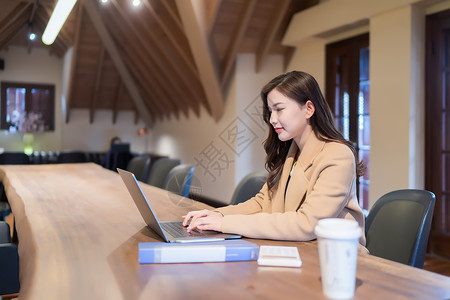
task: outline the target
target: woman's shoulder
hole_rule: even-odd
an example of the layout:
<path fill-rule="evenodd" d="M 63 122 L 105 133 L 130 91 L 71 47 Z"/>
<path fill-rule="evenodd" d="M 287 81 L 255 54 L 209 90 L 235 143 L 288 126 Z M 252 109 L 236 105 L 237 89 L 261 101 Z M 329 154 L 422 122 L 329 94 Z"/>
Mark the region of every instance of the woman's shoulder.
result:
<path fill-rule="evenodd" d="M 351 157 L 353 158 L 354 156 L 352 151 L 349 147 L 349 146 L 341 142 L 335 141 L 326 141 L 323 148 L 323 153 L 326 154 L 339 155 Z"/>

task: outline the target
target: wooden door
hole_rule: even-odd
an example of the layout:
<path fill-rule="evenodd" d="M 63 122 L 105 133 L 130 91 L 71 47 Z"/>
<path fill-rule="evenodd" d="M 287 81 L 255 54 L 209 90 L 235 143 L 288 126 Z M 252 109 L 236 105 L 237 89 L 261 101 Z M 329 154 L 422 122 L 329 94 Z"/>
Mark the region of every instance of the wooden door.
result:
<path fill-rule="evenodd" d="M 425 188 L 435 193 L 436 197 L 436 202 L 429 244 L 429 251 L 434 254 L 450 258 L 450 10 L 427 16 L 426 29 L 426 88 L 425 111 L 426 173 Z"/>

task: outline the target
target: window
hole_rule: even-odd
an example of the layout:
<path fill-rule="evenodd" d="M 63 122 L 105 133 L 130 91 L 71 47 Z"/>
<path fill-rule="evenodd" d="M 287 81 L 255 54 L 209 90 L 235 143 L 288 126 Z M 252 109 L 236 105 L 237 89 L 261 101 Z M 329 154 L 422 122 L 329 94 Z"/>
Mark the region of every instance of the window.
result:
<path fill-rule="evenodd" d="M 54 85 L 47 85 L 5 82 L 1 82 L 1 110 L 0 128 L 4 130 L 26 132 L 31 132 L 50 131 L 54 130 Z"/>
<path fill-rule="evenodd" d="M 326 80 L 326 93 L 330 106 L 334 112 L 335 116 L 336 125 L 346 139 L 351 141 L 355 144 L 359 155 L 359 159 L 364 161 L 367 168 L 365 175 L 357 179 L 357 189 L 359 201 L 362 208 L 368 209 L 369 173 L 370 131 L 369 96 L 369 89 L 370 85 L 369 74 L 369 35 L 365 34 L 360 36 L 335 43 L 327 45 L 326 51 L 327 59 L 326 63 L 327 67 Z"/>

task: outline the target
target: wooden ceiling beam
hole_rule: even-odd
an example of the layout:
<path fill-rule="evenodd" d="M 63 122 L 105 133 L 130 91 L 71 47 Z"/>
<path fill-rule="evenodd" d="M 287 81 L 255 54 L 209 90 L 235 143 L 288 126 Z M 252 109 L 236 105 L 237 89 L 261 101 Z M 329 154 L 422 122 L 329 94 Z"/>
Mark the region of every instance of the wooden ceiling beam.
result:
<path fill-rule="evenodd" d="M 125 14 L 124 11 L 116 1 L 112 0 L 111 2 L 114 6 L 116 15 L 111 17 L 116 24 L 120 17 L 124 22 L 120 25 L 124 37 L 129 38 L 131 33 L 133 42 L 128 47 L 134 46 L 134 52 L 141 57 L 140 58 L 141 63 L 136 65 L 139 68 L 145 68 L 143 72 L 148 73 L 148 70 L 156 70 L 153 66 L 149 68 L 144 66 L 150 62 L 154 64 L 158 68 L 159 68 L 157 76 L 154 76 L 157 84 L 154 88 L 157 89 L 164 89 L 170 92 L 169 80 L 163 80 L 158 77 L 166 71 L 158 58 L 153 55 L 153 59 L 149 60 L 147 56 L 144 56 L 144 52 L 153 54 L 153 49 L 147 44 L 142 35 L 136 28 L 128 15 Z M 151 98 L 146 101 L 151 103 L 158 108 L 158 116 L 161 117 L 166 113 L 175 110 L 176 105 L 171 100 L 165 105 L 159 101 L 155 101 Z M 155 80 L 148 80 L 151 78 L 151 74 L 147 74 L 144 79 L 151 84 Z M 125 28 L 123 23 L 124 23 L 128 26 Z M 142 86 L 146 86 L 145 82 Z M 160 62 L 159 65 L 155 62 Z M 167 75 L 165 75 L 166 79 Z"/>
<path fill-rule="evenodd" d="M 107 11 L 110 15 L 110 19 L 115 21 L 108 22 L 108 28 L 116 28 L 115 32 L 117 36 L 122 36 L 127 39 L 131 39 L 128 47 L 123 47 L 123 51 L 129 54 L 128 57 L 129 61 L 134 61 L 130 67 L 130 72 L 136 73 L 135 74 L 134 78 L 140 82 L 140 86 L 145 90 L 150 85 L 153 92 L 161 89 L 172 90 L 167 85 L 168 83 L 157 76 L 156 75 L 155 80 L 147 80 L 152 77 L 148 70 L 156 70 L 153 65 L 149 66 L 149 63 L 154 65 L 154 60 L 148 59 L 148 57 L 144 56 L 142 49 L 149 50 L 145 45 L 145 43 L 142 39 L 141 35 L 136 31 L 131 22 L 126 15 L 122 14 L 122 10 L 115 1 L 112 1 L 115 9 L 115 15 L 112 15 L 112 11 Z M 170 113 L 171 109 L 176 110 L 176 105 L 173 104 L 168 107 L 158 101 L 154 101 L 150 98 L 147 97 L 146 103 L 152 107 L 155 112 L 156 117 L 162 119 L 166 113 Z M 121 19 L 125 22 L 121 22 L 120 27 L 117 20 Z M 130 31 L 127 29 L 131 29 L 132 38 L 130 38 Z M 128 27 L 124 27 L 123 23 L 127 23 Z M 120 16 L 116 14 L 119 11 Z M 140 75 L 136 75 L 137 71 Z M 148 93 L 146 94 L 151 95 L 152 93 Z"/>
<path fill-rule="evenodd" d="M 33 3 L 33 7 L 28 21 L 30 22 L 28 23 L 32 23 L 34 19 L 36 12 L 39 6 L 39 1 L 37 1 Z"/>
<path fill-rule="evenodd" d="M 124 60 L 128 63 L 130 71 L 140 86 L 142 92 L 145 92 L 146 104 L 149 105 L 152 112 L 158 109 L 155 105 L 154 99 L 171 99 L 171 96 L 168 95 L 166 89 L 164 88 L 165 84 L 158 75 L 154 79 L 148 80 L 152 78 L 151 71 L 156 69 L 153 65 L 149 65 L 152 61 L 146 57 L 144 57 L 140 46 L 133 46 L 138 49 L 131 47 L 123 47 L 124 55 Z M 109 23 L 106 17 L 105 23 L 106 22 L 109 28 L 116 33 L 116 37 L 120 38 L 121 37 L 129 38 L 129 33 L 120 22 L 113 21 Z M 164 116 L 168 116 L 173 111 L 178 117 L 178 106 L 174 105 L 173 110 L 167 108 L 161 101 L 156 103 L 162 105 L 162 110 L 154 112 L 154 117 L 162 120 Z M 119 16 L 115 15 L 111 16 L 112 20 L 118 20 Z M 128 40 L 124 43 L 128 44 Z M 130 42 L 130 44 L 135 44 Z"/>
<path fill-rule="evenodd" d="M 207 31 L 207 35 L 210 39 L 219 10 L 222 0 L 208 0 L 206 3 L 206 22 L 208 30 Z"/>
<path fill-rule="evenodd" d="M 151 128 L 154 124 L 154 120 L 151 116 L 139 91 L 138 87 L 133 79 L 121 57 L 120 53 L 115 44 L 107 29 L 103 23 L 100 14 L 96 5 L 92 0 L 83 0 L 83 3 L 90 18 L 99 36 L 106 48 L 130 95 L 133 101 L 140 112 L 141 115 L 144 122 Z"/>
<path fill-rule="evenodd" d="M 154 33 L 141 18 L 137 18 L 141 25 L 141 29 L 145 31 L 147 35 L 153 43 L 153 47 L 144 42 L 147 51 L 157 63 L 159 69 L 165 78 L 165 81 L 174 85 L 169 89 L 174 89 L 177 95 L 173 97 L 179 105 L 186 107 L 186 117 L 188 105 L 193 108 L 196 114 L 199 115 L 198 99 L 203 99 L 194 88 L 194 83 L 188 84 L 194 80 L 199 80 L 198 76 L 194 78 L 181 73 L 180 69 L 169 55 L 169 53 L 162 48 L 157 36 Z M 181 89 L 188 91 L 193 97 L 186 97 L 187 93 L 182 93 Z M 174 79 L 176 79 L 179 84 L 175 83 Z"/>
<path fill-rule="evenodd" d="M 154 42 L 150 46 L 147 40 L 143 42 L 145 48 L 152 57 L 153 60 L 156 64 L 164 78 L 163 82 L 170 84 L 169 89 L 171 93 L 175 92 L 175 95 L 168 100 L 174 101 L 183 108 L 183 112 L 188 118 L 188 110 L 190 106 L 198 117 L 200 112 L 199 107 L 198 100 L 204 99 L 195 88 L 196 82 L 200 89 L 201 88 L 198 82 L 198 73 L 193 73 L 192 76 L 183 73 L 167 51 L 163 49 L 158 37 L 145 21 L 138 17 L 137 19 L 140 25 L 140 29 L 144 30 L 147 36 L 151 38 L 148 40 Z M 158 75 L 156 79 L 160 79 Z"/>
<path fill-rule="evenodd" d="M 70 66 L 70 73 L 68 81 L 67 97 L 66 102 L 66 116 L 65 120 L 67 124 L 69 121 L 71 108 L 73 101 L 74 96 L 73 95 L 73 87 L 75 83 L 76 66 L 78 59 L 78 51 L 80 43 L 81 28 L 83 15 L 83 3 L 79 2 L 77 6 L 78 7 L 77 12 L 75 30 L 75 34 L 74 45 L 72 51 L 71 61 Z"/>
<path fill-rule="evenodd" d="M 191 0 L 175 0 L 176 4 L 184 26 L 186 35 L 198 69 L 202 85 L 207 99 L 207 103 L 211 116 L 217 121 L 221 118 L 224 112 L 224 102 L 221 88 L 219 83 L 218 72 L 218 64 L 213 53 L 212 53 L 207 34 L 207 29 L 204 20 L 205 8 L 201 6 L 203 2 Z"/>
<path fill-rule="evenodd" d="M 163 0 L 158 2 L 163 5 L 165 9 L 168 13 L 170 16 L 172 20 L 177 26 L 181 32 L 185 32 L 182 22 L 179 17 L 176 11 L 175 12 L 169 4 L 169 1 L 165 0 Z"/>
<path fill-rule="evenodd" d="M 28 25 L 27 20 L 25 15 L 21 15 L 23 20 L 18 20 L 10 26 L 4 30 L 5 31 L 0 32 L 2 36 L 6 37 L 1 40 L 0 41 L 0 49 L 4 48 L 4 47 L 8 46 L 9 42 L 22 31 L 23 28 Z"/>
<path fill-rule="evenodd" d="M 0 23 L 0 33 L 2 33 L 11 25 L 15 22 L 16 22 L 19 17 L 23 16 L 24 12 L 32 5 L 29 3 L 19 3 Z"/>
<path fill-rule="evenodd" d="M 102 76 L 102 72 L 104 63 L 105 51 L 104 45 L 102 44 L 99 52 L 99 56 L 97 61 L 96 76 L 95 74 L 94 90 L 92 94 L 90 109 L 90 123 L 92 124 L 94 120 L 94 116 L 96 108 L 96 104 L 97 104 L 100 93 L 100 85 Z"/>
<path fill-rule="evenodd" d="M 182 59 L 185 62 L 189 69 L 196 78 L 199 79 L 199 75 L 197 70 L 195 66 L 190 59 L 183 50 L 174 36 L 170 31 L 168 28 L 155 11 L 150 2 L 144 1 L 145 5 L 147 9 L 151 14 L 154 19 L 163 31 L 175 49 L 177 53 Z M 165 3 L 166 0 L 161 1 Z"/>
<path fill-rule="evenodd" d="M 291 2 L 290 0 L 285 0 L 276 4 L 276 13 L 268 25 L 266 33 L 260 43 L 256 55 L 256 61 L 255 65 L 256 73 L 260 71 L 263 63 L 266 57 L 269 52 L 272 45 L 277 32 L 278 32 Z"/>
<path fill-rule="evenodd" d="M 241 14 L 239 22 L 232 36 L 232 39 L 227 49 L 224 60 L 222 64 L 221 83 L 222 90 L 228 81 L 231 71 L 236 59 L 236 55 L 244 37 L 247 27 L 253 13 L 257 0 L 249 0 L 244 2 L 245 8 L 242 14 Z"/>

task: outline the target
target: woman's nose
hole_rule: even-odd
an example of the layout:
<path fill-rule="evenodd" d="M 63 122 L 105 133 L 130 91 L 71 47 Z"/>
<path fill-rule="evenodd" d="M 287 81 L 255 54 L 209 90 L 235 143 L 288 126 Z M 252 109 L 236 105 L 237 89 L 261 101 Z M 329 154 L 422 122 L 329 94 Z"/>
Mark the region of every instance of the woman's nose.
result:
<path fill-rule="evenodd" d="M 270 124 L 273 125 L 277 123 L 277 119 L 275 115 L 275 112 L 271 112 L 269 122 L 270 120 Z"/>

